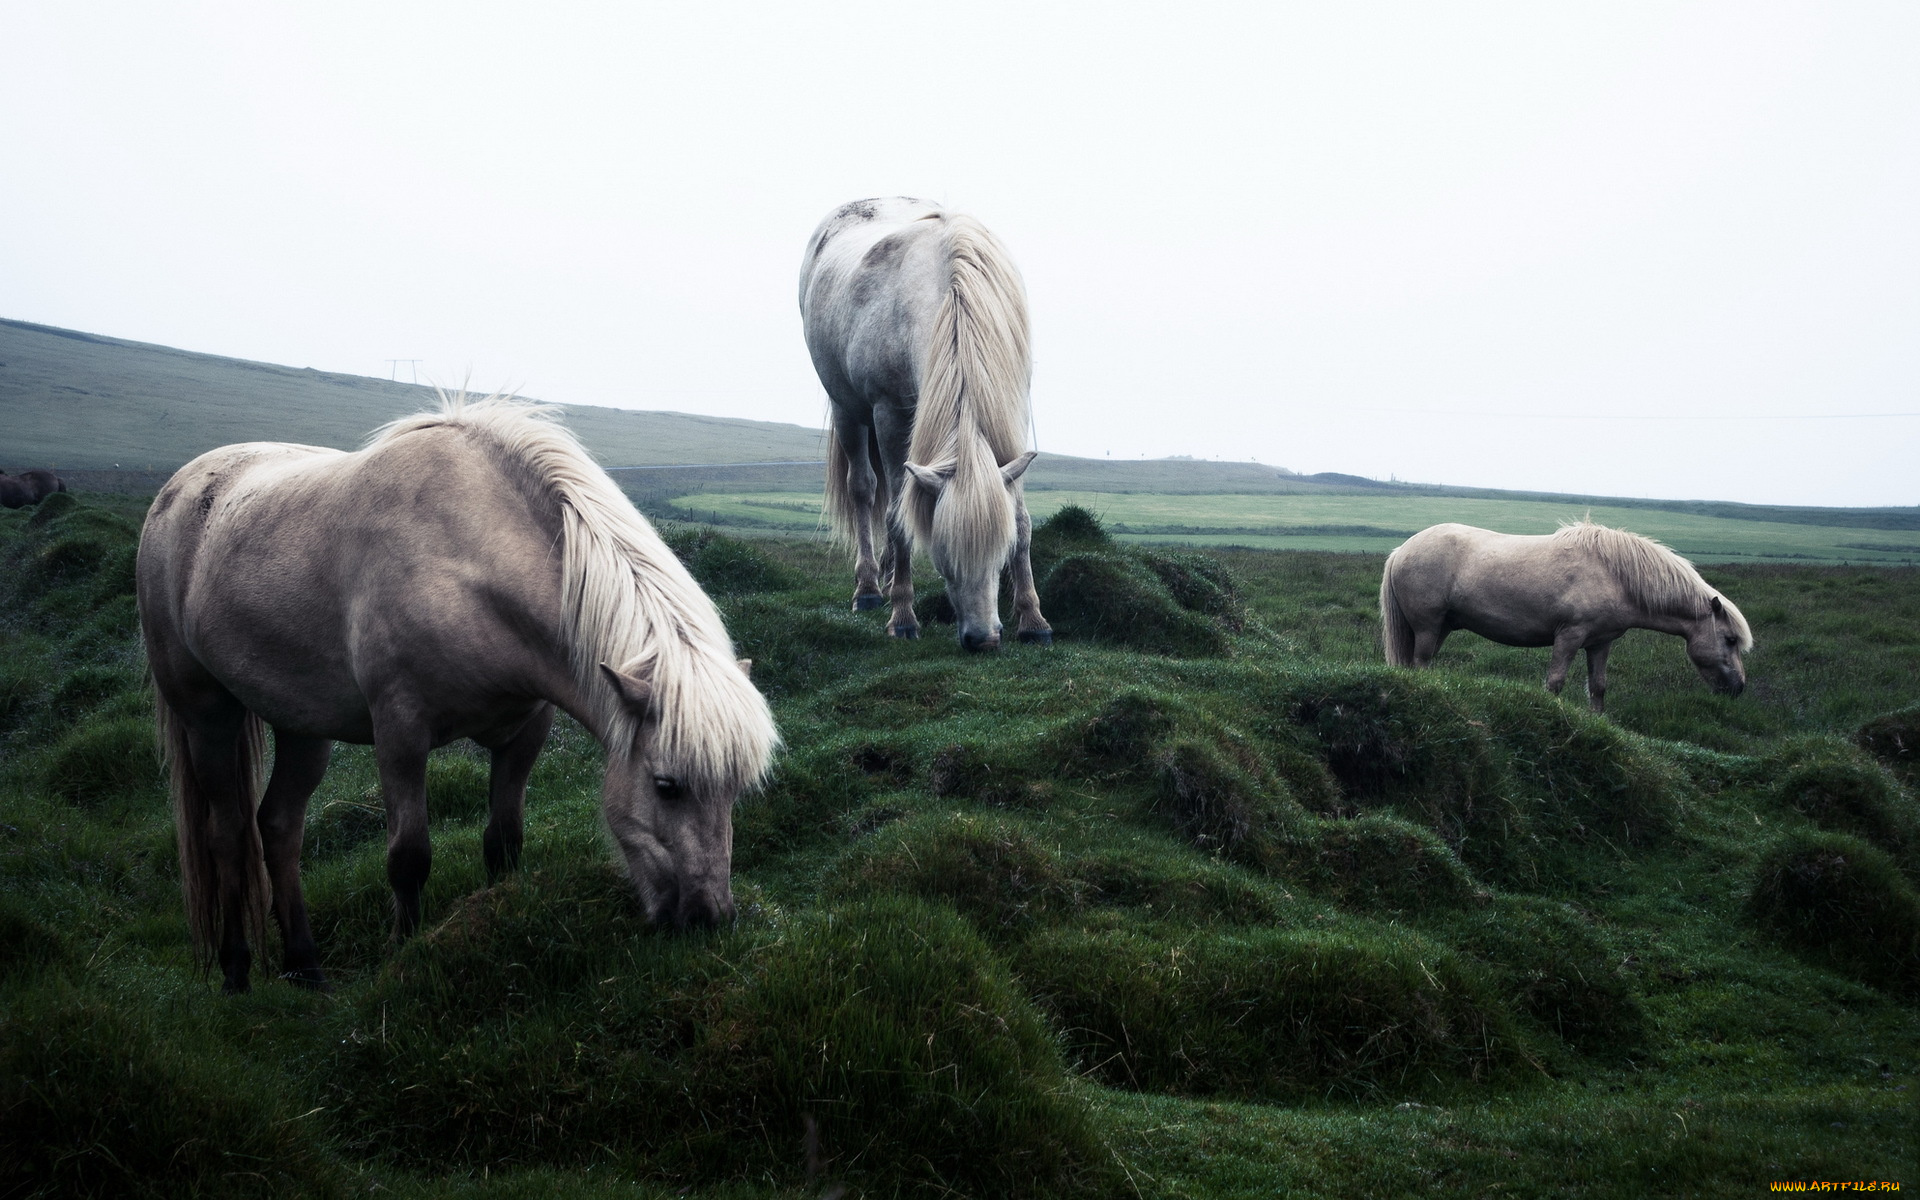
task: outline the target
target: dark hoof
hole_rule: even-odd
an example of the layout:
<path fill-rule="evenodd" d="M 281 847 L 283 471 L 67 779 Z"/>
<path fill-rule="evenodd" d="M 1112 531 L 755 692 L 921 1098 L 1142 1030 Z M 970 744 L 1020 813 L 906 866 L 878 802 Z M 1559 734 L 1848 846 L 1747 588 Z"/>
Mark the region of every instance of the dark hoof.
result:
<path fill-rule="evenodd" d="M 287 969 L 282 973 L 281 978 L 303 989 L 323 993 L 330 993 L 332 989 L 323 972 L 318 966 Z"/>
<path fill-rule="evenodd" d="M 919 629 L 917 625 L 912 627 L 890 627 L 889 632 L 892 637 L 909 640 L 917 640 L 919 636 Z"/>
<path fill-rule="evenodd" d="M 1020 631 L 1017 636 L 1019 643 L 1049 646 L 1053 643 L 1053 635 L 1050 629 Z"/>
<path fill-rule="evenodd" d="M 856 595 L 853 604 L 854 611 L 869 611 L 883 607 L 887 602 L 885 596 L 878 594 Z"/>

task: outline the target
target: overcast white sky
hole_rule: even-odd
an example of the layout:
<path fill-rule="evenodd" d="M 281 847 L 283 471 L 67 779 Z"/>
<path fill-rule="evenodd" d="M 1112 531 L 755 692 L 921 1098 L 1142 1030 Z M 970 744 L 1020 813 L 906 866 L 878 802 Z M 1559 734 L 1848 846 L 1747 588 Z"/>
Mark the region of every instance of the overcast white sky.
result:
<path fill-rule="evenodd" d="M 838 202 L 869 195 L 918 194 L 976 214 L 1003 237 L 1023 269 L 1035 313 L 1037 426 L 1041 449 L 1102 457 L 1183 454 L 1470 485 L 1809 504 L 1920 504 L 1920 120 L 1920 3 L 1825 3 L 817 4 L 426 4 L 5 4 L 0 25 L 0 315 L 224 354 L 384 377 L 387 357 L 421 357 L 424 379 L 515 387 L 544 399 L 818 424 L 825 404 L 800 340 L 794 278 L 807 232 Z"/>

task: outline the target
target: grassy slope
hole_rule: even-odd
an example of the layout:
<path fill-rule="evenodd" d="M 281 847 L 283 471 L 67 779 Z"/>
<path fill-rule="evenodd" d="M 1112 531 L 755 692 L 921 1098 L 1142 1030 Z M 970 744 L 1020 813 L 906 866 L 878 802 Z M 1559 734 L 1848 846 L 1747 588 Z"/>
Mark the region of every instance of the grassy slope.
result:
<path fill-rule="evenodd" d="M 1920 532 L 1752 520 L 1700 513 L 1537 500 L 1448 496 L 1093 493 L 1049 490 L 1029 492 L 1028 504 L 1037 521 L 1072 503 L 1097 512 L 1121 537 L 1138 541 L 1279 549 L 1387 552 L 1414 531 L 1449 520 L 1514 533 L 1543 533 L 1583 516 L 1658 538 L 1699 562 L 1784 561 L 1910 564 L 1920 559 Z M 781 527 L 801 532 L 819 527 L 821 499 L 808 492 L 715 492 L 674 496 L 667 511 L 744 528 Z"/>
<path fill-rule="evenodd" d="M 437 851 L 427 937 L 389 947 L 375 776 L 367 750 L 343 746 L 309 816 L 305 879 L 337 993 L 317 998 L 264 979 L 250 997 L 221 1000 L 187 963 L 164 802 L 150 761 L 125 573 L 137 502 L 88 498 L 53 521 L 0 513 L 9 606 L 0 641 L 0 1068 L 0 1135 L 77 1148 L 42 1184 L 124 1188 L 128 1170 L 155 1194 L 390 1190 L 405 1195 L 810 1195 L 843 1173 L 864 1189 L 1008 1194 L 1000 1159 L 1072 1193 L 1189 1196 L 1754 1195 L 1772 1179 L 1915 1179 L 1920 1025 L 1910 985 L 1882 990 L 1804 960 L 1742 914 L 1763 856 L 1811 827 L 1776 786 L 1807 763 L 1870 782 L 1909 823 L 1914 800 L 1834 735 L 1914 699 L 1920 668 L 1920 596 L 1908 571 L 1744 565 L 1709 572 L 1746 605 L 1759 639 L 1746 698 L 1707 695 L 1669 638 L 1630 638 L 1614 656 L 1613 727 L 1539 693 L 1540 656 L 1457 636 L 1428 676 L 1377 671 L 1371 600 L 1377 557 L 1226 551 L 1244 606 L 1228 658 L 1175 659 L 1063 635 L 1058 647 L 963 659 L 941 626 L 906 644 L 843 612 L 850 573 L 812 543 L 682 540 L 774 699 L 790 746 L 773 785 L 736 820 L 741 927 L 716 938 L 653 939 L 637 929 L 595 824 L 596 749 L 564 721 L 534 779 L 526 873 L 488 890 L 477 867 L 485 765 L 466 748 L 438 752 L 431 777 Z M 809 1187 L 798 1114 L 819 1113 L 823 1172 Z"/>
<path fill-rule="evenodd" d="M 0 319 L 0 411 L 7 415 L 0 437 L 0 467 L 172 469 L 210 448 L 241 441 L 272 439 L 352 449 L 377 425 L 434 404 L 432 389 L 375 379 L 231 359 Z M 819 458 L 819 432 L 791 425 L 669 413 L 566 406 L 569 424 L 603 464 L 710 463 Z"/>

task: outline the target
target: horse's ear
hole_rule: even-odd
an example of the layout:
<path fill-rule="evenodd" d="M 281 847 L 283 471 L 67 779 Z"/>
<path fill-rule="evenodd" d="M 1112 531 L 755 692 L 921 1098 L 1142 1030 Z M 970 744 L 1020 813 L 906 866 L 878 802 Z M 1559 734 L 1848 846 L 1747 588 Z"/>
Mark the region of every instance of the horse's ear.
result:
<path fill-rule="evenodd" d="M 917 482 L 937 496 L 952 478 L 955 471 L 955 464 L 936 469 L 924 466 L 909 461 L 905 463 L 906 469 Z"/>
<path fill-rule="evenodd" d="M 1010 485 L 1020 479 L 1037 455 L 1037 451 L 1027 451 L 1000 468 L 1004 483 Z"/>
<path fill-rule="evenodd" d="M 636 716 L 645 714 L 651 695 L 652 688 L 650 680 L 618 670 L 603 662 L 598 665 L 624 701 Z"/>
<path fill-rule="evenodd" d="M 1715 594 L 1710 597 L 1710 608 L 1713 614 L 1717 617 L 1725 617 L 1725 608 L 1720 596 Z"/>
<path fill-rule="evenodd" d="M 751 669 L 753 664 L 753 660 L 749 658 L 742 658 L 737 660 L 737 664 L 741 670 L 743 674 L 751 678 Z"/>

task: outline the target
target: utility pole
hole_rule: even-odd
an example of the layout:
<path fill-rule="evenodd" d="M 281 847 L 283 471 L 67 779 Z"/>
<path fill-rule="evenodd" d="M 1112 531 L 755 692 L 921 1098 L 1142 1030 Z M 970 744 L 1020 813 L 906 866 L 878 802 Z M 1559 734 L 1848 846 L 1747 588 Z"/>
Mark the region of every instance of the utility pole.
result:
<path fill-rule="evenodd" d="M 414 384 L 418 384 L 417 371 L 418 363 L 425 360 L 414 358 L 390 358 L 384 360 L 390 364 L 390 379 L 397 382 L 397 367 L 400 362 L 409 363 L 411 380 Z"/>

